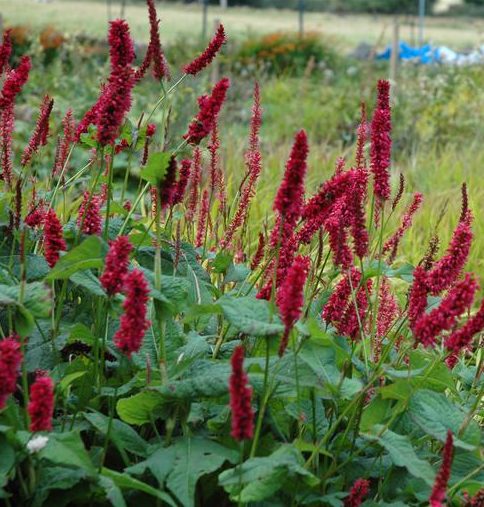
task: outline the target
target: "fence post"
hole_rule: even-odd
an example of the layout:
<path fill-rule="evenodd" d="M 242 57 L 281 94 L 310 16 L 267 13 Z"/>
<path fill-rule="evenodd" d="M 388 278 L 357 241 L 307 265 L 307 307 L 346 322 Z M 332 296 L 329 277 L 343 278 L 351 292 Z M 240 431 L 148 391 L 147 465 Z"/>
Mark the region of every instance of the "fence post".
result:
<path fill-rule="evenodd" d="M 392 45 L 390 61 L 390 74 L 389 79 L 394 83 L 396 82 L 397 76 L 399 57 L 399 21 L 397 17 L 394 20 L 392 36 Z"/>
<path fill-rule="evenodd" d="M 299 36 L 302 38 L 304 34 L 304 15 L 305 5 L 304 0 L 298 0 L 298 11 L 299 31 Z"/>
<path fill-rule="evenodd" d="M 220 68 L 219 61 L 220 63 L 220 58 L 215 58 L 212 63 L 211 66 L 211 80 L 213 84 L 217 83 L 219 81 L 220 77 Z M 220 20 L 215 18 L 214 23 L 214 33 L 217 31 L 220 25 Z"/>
<path fill-rule="evenodd" d="M 419 0 L 419 47 L 422 47 L 424 43 L 424 28 L 425 18 L 426 4 L 426 0 Z"/>
<path fill-rule="evenodd" d="M 202 0 L 202 8 L 203 6 L 202 15 L 202 40 L 205 41 L 207 37 L 207 28 L 208 8 L 208 0 Z"/>

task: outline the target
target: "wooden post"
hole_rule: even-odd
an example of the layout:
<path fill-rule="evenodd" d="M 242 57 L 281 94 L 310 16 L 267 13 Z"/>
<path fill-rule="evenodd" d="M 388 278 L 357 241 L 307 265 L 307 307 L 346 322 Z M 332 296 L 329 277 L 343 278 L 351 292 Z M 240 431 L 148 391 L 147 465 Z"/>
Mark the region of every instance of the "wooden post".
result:
<path fill-rule="evenodd" d="M 228 0 L 220 0 L 220 7 L 223 9 L 227 9 L 228 5 Z"/>
<path fill-rule="evenodd" d="M 390 62 L 390 75 L 389 77 L 391 82 L 395 83 L 397 78 L 398 65 L 399 57 L 399 19 L 395 17 L 393 27 L 392 44 Z"/>
<path fill-rule="evenodd" d="M 304 0 L 299 0 L 298 3 L 298 10 L 299 30 L 299 36 L 302 38 L 304 35 L 304 13 L 305 7 Z"/>
<path fill-rule="evenodd" d="M 419 0 L 419 38 L 418 43 L 419 41 L 419 47 L 422 47 L 424 43 L 424 30 L 425 18 L 426 4 L 426 0 Z"/>
<path fill-rule="evenodd" d="M 203 11 L 202 14 L 202 40 L 205 41 L 207 37 L 207 28 L 208 8 L 208 0 L 202 0 Z"/>
<path fill-rule="evenodd" d="M 220 77 L 220 65 L 219 67 L 220 58 L 218 57 L 212 61 L 211 66 L 211 80 L 213 84 L 217 83 L 219 81 Z M 220 20 L 215 18 L 214 23 L 214 33 L 217 31 L 220 25 Z"/>

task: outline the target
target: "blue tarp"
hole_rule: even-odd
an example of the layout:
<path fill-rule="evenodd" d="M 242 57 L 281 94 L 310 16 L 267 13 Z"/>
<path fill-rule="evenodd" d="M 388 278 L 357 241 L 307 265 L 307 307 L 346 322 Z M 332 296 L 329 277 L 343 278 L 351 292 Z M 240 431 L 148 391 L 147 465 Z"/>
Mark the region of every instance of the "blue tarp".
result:
<path fill-rule="evenodd" d="M 469 53 L 459 53 L 445 46 L 434 47 L 428 44 L 418 48 L 410 46 L 404 42 L 400 42 L 399 47 L 399 60 L 415 61 L 422 64 L 440 63 L 450 65 L 467 65 L 484 64 L 484 45 Z M 392 48 L 388 46 L 385 51 L 376 55 L 376 58 L 380 60 L 389 60 L 391 56 Z"/>
<path fill-rule="evenodd" d="M 430 45 L 425 45 L 420 48 L 411 47 L 404 42 L 399 42 L 399 58 L 402 60 L 415 60 L 422 64 L 437 63 L 442 62 L 439 53 L 439 48 L 434 48 Z M 386 50 L 376 56 L 377 59 L 382 60 L 389 60 L 391 56 L 392 48 L 388 47 Z"/>

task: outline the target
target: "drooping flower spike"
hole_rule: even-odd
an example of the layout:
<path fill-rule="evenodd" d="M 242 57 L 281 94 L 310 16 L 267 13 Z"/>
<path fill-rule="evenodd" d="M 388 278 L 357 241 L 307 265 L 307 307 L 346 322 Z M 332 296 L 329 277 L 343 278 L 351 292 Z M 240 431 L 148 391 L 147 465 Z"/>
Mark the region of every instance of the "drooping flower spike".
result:
<path fill-rule="evenodd" d="M 211 63 L 223 45 L 227 40 L 223 25 L 220 24 L 216 33 L 208 45 L 204 52 L 195 59 L 189 64 L 184 66 L 183 70 L 187 74 L 196 75 Z"/>

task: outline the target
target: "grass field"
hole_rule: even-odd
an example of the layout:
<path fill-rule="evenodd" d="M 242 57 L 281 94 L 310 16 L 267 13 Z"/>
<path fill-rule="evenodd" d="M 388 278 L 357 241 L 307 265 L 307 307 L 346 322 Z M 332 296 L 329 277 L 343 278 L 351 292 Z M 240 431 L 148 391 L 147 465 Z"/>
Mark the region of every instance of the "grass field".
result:
<path fill-rule="evenodd" d="M 47 25 L 52 25 L 69 33 L 82 32 L 101 37 L 105 37 L 107 14 L 106 3 L 100 1 L 54 0 L 50 3 L 38 3 L 33 0 L 0 0 L 0 11 L 6 24 L 16 24 L 29 25 L 35 30 Z M 308 31 L 316 31 L 334 38 L 346 47 L 351 47 L 362 41 L 373 43 L 380 40 L 383 45 L 390 40 L 392 19 L 384 16 L 375 17 L 371 16 L 351 15 L 340 16 L 326 13 L 306 13 L 305 26 Z M 297 12 L 281 10 L 260 10 L 244 8 L 232 8 L 223 11 L 210 6 L 208 22 L 210 28 L 216 18 L 222 20 L 231 35 L 241 36 L 253 33 L 260 33 L 284 30 L 297 30 Z M 428 41 L 453 47 L 473 47 L 482 42 L 482 33 L 484 29 L 484 20 L 435 18 L 427 20 L 425 36 Z M 200 5 L 184 5 L 160 4 L 158 9 L 162 20 L 162 38 L 168 42 L 175 38 L 187 36 L 193 37 L 201 34 L 202 16 Z M 136 5 L 127 5 L 125 15 L 137 40 L 146 40 L 148 33 L 145 7 L 143 3 Z M 401 38 L 411 42 L 416 38 L 416 30 L 411 27 L 408 19 L 402 17 Z M 119 16 L 119 4 L 113 0 L 113 16 Z"/>

